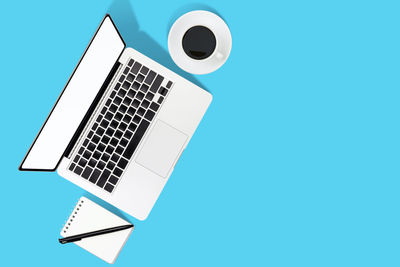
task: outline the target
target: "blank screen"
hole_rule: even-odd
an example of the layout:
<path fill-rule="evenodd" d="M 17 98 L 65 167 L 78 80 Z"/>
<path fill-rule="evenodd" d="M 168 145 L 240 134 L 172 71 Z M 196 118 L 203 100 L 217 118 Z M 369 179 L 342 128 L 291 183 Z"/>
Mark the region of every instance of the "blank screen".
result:
<path fill-rule="evenodd" d="M 123 50 L 125 45 L 109 16 L 106 16 L 88 47 L 86 51 L 64 90 L 31 147 L 20 168 L 22 170 L 55 170 L 68 145 L 108 75 Z"/>

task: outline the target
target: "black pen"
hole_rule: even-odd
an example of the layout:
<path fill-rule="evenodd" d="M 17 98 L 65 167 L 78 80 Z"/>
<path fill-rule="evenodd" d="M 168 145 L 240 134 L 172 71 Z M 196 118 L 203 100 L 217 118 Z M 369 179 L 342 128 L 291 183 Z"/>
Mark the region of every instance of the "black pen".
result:
<path fill-rule="evenodd" d="M 96 236 L 114 232 L 123 230 L 128 229 L 134 227 L 134 225 L 130 224 L 129 225 L 125 225 L 114 227 L 104 229 L 91 232 L 84 233 L 67 237 L 63 238 L 60 238 L 59 241 L 62 244 L 79 241 L 84 238 Z"/>

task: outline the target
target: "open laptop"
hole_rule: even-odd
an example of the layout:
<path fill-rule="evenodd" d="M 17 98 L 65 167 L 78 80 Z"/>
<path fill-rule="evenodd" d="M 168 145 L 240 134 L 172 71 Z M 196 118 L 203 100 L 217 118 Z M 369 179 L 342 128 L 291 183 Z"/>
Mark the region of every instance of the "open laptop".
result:
<path fill-rule="evenodd" d="M 212 100 L 211 94 L 135 50 L 127 47 L 110 16 L 106 14 L 95 34 L 19 167 L 21 171 L 57 171 L 61 176 L 140 220 L 146 219 L 172 172 L 174 167 L 195 131 Z"/>

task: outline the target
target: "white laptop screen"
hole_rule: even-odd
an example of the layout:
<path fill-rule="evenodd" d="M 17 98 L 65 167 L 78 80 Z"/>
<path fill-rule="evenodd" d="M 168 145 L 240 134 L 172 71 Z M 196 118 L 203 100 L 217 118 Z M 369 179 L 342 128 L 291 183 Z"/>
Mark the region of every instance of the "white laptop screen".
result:
<path fill-rule="evenodd" d="M 61 94 L 47 119 L 20 166 L 20 170 L 41 170 L 54 171 L 57 167 L 65 151 L 88 110 L 96 97 L 105 80 L 124 49 L 125 45 L 108 14 L 103 20 L 77 66 L 66 86 Z"/>

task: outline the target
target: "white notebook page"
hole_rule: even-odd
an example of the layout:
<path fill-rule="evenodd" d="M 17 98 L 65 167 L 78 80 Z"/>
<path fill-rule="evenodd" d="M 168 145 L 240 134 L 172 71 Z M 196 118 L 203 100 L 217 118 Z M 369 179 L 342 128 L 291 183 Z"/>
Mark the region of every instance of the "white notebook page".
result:
<path fill-rule="evenodd" d="M 85 197 L 81 197 L 65 225 L 61 231 L 61 236 L 65 237 L 103 229 L 118 226 L 125 225 L 130 223 L 98 205 Z M 116 232 L 83 239 L 74 243 L 79 246 L 98 257 L 111 264 L 114 263 L 123 246 L 132 232 L 133 228 L 128 229 Z"/>

